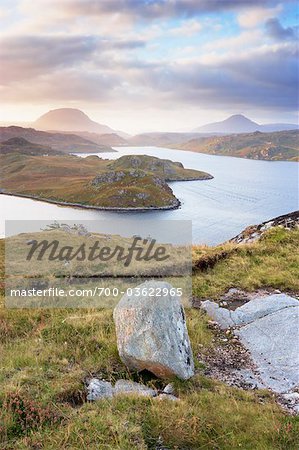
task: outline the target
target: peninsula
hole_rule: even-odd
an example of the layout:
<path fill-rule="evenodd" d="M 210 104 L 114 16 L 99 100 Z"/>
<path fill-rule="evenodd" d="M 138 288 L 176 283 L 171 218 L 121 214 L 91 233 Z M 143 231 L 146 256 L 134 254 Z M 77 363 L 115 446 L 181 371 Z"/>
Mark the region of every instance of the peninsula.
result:
<path fill-rule="evenodd" d="M 0 193 L 26 197 L 67 206 L 109 210 L 129 210 L 174 209 L 180 207 L 180 202 L 173 193 L 167 182 L 197 180 L 207 180 L 213 178 L 210 174 L 196 170 L 186 169 L 181 163 L 144 155 L 129 155 L 123 156 L 116 160 L 104 160 L 95 155 L 82 158 L 74 155 L 58 154 L 51 153 L 48 147 L 33 145 L 25 140 L 18 140 L 18 145 L 1 144 L 4 151 L 0 151 L 0 156 L 2 171 Z"/>

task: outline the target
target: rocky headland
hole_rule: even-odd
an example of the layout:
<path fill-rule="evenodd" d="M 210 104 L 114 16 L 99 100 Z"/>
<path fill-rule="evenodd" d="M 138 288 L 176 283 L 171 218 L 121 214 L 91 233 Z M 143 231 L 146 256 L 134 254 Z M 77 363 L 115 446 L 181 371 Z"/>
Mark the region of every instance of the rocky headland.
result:
<path fill-rule="evenodd" d="M 166 160 L 144 155 L 131 155 L 123 156 L 115 161 L 105 160 L 95 156 L 80 158 L 76 156 L 59 154 L 54 156 L 48 147 L 32 144 L 24 139 L 14 138 L 12 143 L 8 141 L 2 145 L 4 150 L 0 156 L 2 167 L 2 173 L 0 193 L 20 196 L 62 205 L 102 210 L 122 211 L 159 210 L 174 209 L 180 207 L 180 201 L 175 196 L 168 182 L 198 180 L 208 180 L 214 178 L 208 173 L 190 169 L 185 169 L 181 163 Z"/>

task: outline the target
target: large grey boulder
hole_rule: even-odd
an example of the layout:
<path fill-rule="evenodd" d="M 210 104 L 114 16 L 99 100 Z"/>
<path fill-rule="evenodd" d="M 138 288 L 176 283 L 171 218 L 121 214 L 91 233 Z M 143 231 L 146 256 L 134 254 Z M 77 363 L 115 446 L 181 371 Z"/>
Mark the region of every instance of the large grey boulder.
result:
<path fill-rule="evenodd" d="M 169 292 L 172 286 L 167 282 L 148 281 L 137 287 L 147 295 L 139 295 L 133 291 L 132 295 L 124 295 L 114 310 L 114 318 L 116 329 L 118 350 L 121 359 L 129 369 L 140 371 L 146 369 L 161 378 L 176 376 L 182 379 L 188 379 L 194 375 L 194 365 L 191 347 L 186 325 L 184 311 L 178 296 L 171 296 Z M 149 296 L 151 288 L 168 289 L 168 296 Z"/>

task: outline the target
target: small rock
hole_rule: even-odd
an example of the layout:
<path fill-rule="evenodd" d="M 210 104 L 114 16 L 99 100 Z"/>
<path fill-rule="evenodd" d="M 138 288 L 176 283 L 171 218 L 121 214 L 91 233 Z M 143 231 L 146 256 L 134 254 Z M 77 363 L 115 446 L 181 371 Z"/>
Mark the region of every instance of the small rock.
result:
<path fill-rule="evenodd" d="M 89 383 L 87 387 L 88 394 L 87 396 L 87 400 L 92 401 L 93 401 L 105 398 L 112 398 L 113 394 L 113 388 L 111 383 L 106 381 L 101 380 L 94 378 L 92 378 Z"/>
<path fill-rule="evenodd" d="M 163 390 L 163 393 L 168 394 L 174 394 L 175 390 L 173 385 L 174 384 L 170 383 L 168 384 L 167 384 Z"/>
<path fill-rule="evenodd" d="M 208 320 L 208 325 L 213 326 L 217 326 L 218 324 L 218 322 L 213 320 Z"/>
<path fill-rule="evenodd" d="M 283 398 L 287 401 L 291 403 L 296 403 L 298 402 L 299 404 L 299 393 L 295 392 L 291 392 L 293 393 L 287 393 L 282 395 Z"/>
<path fill-rule="evenodd" d="M 293 409 L 293 411 L 297 414 L 299 414 L 299 403 L 298 405 L 294 405 L 292 409 Z"/>
<path fill-rule="evenodd" d="M 201 308 L 205 310 L 209 316 L 214 320 L 208 320 L 208 326 L 211 327 L 216 327 L 218 326 L 223 329 L 226 329 L 235 325 L 234 322 L 231 317 L 231 313 L 228 309 L 220 307 L 219 306 L 219 305 L 214 302 L 212 302 L 208 300 L 205 301 L 201 303 Z"/>
<path fill-rule="evenodd" d="M 143 396 L 152 397 L 154 397 L 158 394 L 155 390 L 148 387 L 142 384 L 137 383 L 129 380 L 118 380 L 115 385 L 114 390 L 114 395 L 125 394 L 135 394 Z"/>
<path fill-rule="evenodd" d="M 156 398 L 159 400 L 165 400 L 165 399 L 173 401 L 177 401 L 181 400 L 179 398 L 174 396 L 174 395 L 162 393 L 163 394 L 158 395 Z"/>

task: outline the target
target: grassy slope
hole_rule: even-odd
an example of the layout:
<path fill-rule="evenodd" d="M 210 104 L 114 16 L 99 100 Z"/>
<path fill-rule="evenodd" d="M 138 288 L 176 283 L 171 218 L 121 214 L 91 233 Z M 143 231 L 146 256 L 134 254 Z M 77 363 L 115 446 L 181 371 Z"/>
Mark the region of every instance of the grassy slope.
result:
<path fill-rule="evenodd" d="M 18 393 L 20 402 L 29 400 L 32 410 L 41 420 L 32 422 L 27 416 L 27 428 L 22 403 L 19 411 L 0 409 L 0 449 L 55 449 L 59 448 L 82 449 L 155 449 L 159 444 L 171 449 L 264 449 L 293 450 L 296 446 L 299 428 L 298 418 L 287 417 L 274 402 L 270 395 L 261 391 L 245 392 L 208 379 L 203 376 L 200 363 L 196 361 L 197 375 L 188 382 L 176 382 L 176 388 L 181 399 L 180 403 L 137 398 L 121 398 L 73 407 L 75 403 L 79 403 L 83 390 L 82 379 L 92 373 L 113 381 L 121 377 L 137 377 L 128 373 L 118 358 L 111 310 L 12 311 L 0 307 L 0 405 L 6 405 L 12 393 Z M 268 233 L 262 242 L 233 252 L 233 246 L 225 246 L 231 253 L 212 268 L 204 272 L 197 270 L 194 276 L 194 294 L 215 296 L 231 286 L 238 286 L 249 290 L 263 286 L 283 287 L 298 291 L 298 285 L 294 277 L 297 261 L 293 253 L 298 244 L 299 232 L 277 229 Z M 188 310 L 187 323 L 195 356 L 213 346 L 213 332 L 208 329 L 206 319 L 199 310 Z M 223 246 L 216 248 L 194 248 L 194 261 L 215 261 L 215 255 L 223 255 Z M 162 382 L 148 379 L 147 383 L 160 387 Z M 3 265 L 3 239 L 0 243 L 1 259 Z M 41 411 L 48 407 L 47 414 L 45 418 Z M 59 425 L 54 421 L 56 415 L 61 421 Z"/>
<path fill-rule="evenodd" d="M 71 152 L 93 153 L 106 152 L 115 152 L 110 146 L 98 144 L 87 138 L 82 137 L 73 133 L 66 133 L 48 132 L 32 129 L 34 128 L 27 128 L 15 126 L 9 126 L 7 127 L 0 127 L 0 143 L 11 138 L 24 138 L 32 143 L 50 146 L 51 148 L 59 151 L 68 153 Z"/>
<path fill-rule="evenodd" d="M 8 154 L 12 152 L 21 152 L 28 155 L 44 155 L 48 154 L 57 155 L 62 153 L 58 151 L 51 148 L 51 147 L 39 144 L 35 144 L 30 142 L 23 138 L 11 138 L 8 140 L 0 143 L 0 154 Z"/>
<path fill-rule="evenodd" d="M 187 142 L 173 146 L 172 147 L 182 150 L 186 150 L 203 153 L 218 155 L 239 157 L 253 159 L 269 160 L 273 161 L 280 160 L 298 161 L 299 155 L 298 137 L 299 133 L 296 129 L 289 131 L 285 131 L 269 133 L 263 133 L 259 132 L 239 134 L 233 134 L 226 136 L 218 136 L 193 139 Z"/>
<path fill-rule="evenodd" d="M 147 156 L 147 163 L 142 166 L 138 177 L 132 175 L 126 157 L 121 158 L 121 162 L 113 162 L 92 156 L 84 159 L 69 155 L 61 156 L 32 156 L 16 153 L 5 155 L 0 155 L 0 159 L 2 167 L 1 187 L 11 192 L 29 195 L 35 195 L 41 198 L 93 206 L 122 208 L 131 207 L 155 207 L 172 206 L 178 203 L 170 188 L 163 180 L 163 175 L 161 171 L 153 171 L 145 170 L 151 159 Z M 98 186 L 91 185 L 91 181 L 97 175 L 111 170 L 115 167 L 119 171 L 124 171 L 126 176 L 119 181 L 102 183 Z M 173 165 L 171 180 L 180 179 L 204 179 L 209 175 L 200 171 L 189 170 Z M 159 183 L 155 180 L 156 176 L 161 177 L 163 182 Z"/>
<path fill-rule="evenodd" d="M 216 298 L 226 292 L 229 288 L 234 287 L 250 291 L 261 288 L 266 287 L 299 293 L 299 280 L 298 276 L 299 266 L 298 244 L 299 240 L 299 230 L 289 231 L 283 228 L 277 227 L 267 232 L 258 243 L 244 245 L 224 244 L 214 248 L 204 247 L 193 247 L 193 254 L 194 265 L 193 288 L 194 293 L 198 298 Z M 203 271 L 197 270 L 198 261 L 209 269 Z"/>

